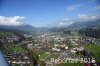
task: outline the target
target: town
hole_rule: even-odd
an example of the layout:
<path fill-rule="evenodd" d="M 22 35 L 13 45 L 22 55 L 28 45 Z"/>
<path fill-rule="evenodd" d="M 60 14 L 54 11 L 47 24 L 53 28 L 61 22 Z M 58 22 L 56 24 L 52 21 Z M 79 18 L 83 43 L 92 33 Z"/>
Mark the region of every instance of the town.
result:
<path fill-rule="evenodd" d="M 84 36 L 80 34 L 76 31 L 74 30 L 67 34 L 66 32 L 66 34 L 62 32 L 52 32 L 38 33 L 34 33 L 29 35 L 25 34 L 21 35 L 16 33 L 4 32 L 0 32 L 3 34 L 7 34 L 3 36 L 2 34 L 0 37 L 0 41 L 3 46 L 2 50 L 3 50 L 4 55 L 9 65 L 10 66 L 30 66 L 30 65 L 32 62 L 34 66 L 56 66 L 60 65 L 59 60 L 55 63 L 56 62 L 51 62 L 52 58 L 57 59 L 66 59 L 66 58 L 74 60 L 77 59 L 78 62 L 75 64 L 79 64 L 81 66 L 86 63 L 90 64 L 91 65 L 95 66 L 99 65 L 97 63 L 99 59 L 100 58 L 95 57 L 95 56 L 94 52 L 90 51 L 89 48 L 92 49 L 96 47 L 93 46 L 98 46 L 95 48 L 99 47 L 100 45 L 100 40 L 95 38 Z M 80 59 L 83 59 L 81 58 L 85 59 L 85 61 Z M 88 58 L 92 59 L 90 60 L 90 62 Z M 86 59 L 87 57 L 87 61 Z M 68 64 L 67 62 L 66 64 Z M 61 66 L 63 66 L 62 64 Z"/>

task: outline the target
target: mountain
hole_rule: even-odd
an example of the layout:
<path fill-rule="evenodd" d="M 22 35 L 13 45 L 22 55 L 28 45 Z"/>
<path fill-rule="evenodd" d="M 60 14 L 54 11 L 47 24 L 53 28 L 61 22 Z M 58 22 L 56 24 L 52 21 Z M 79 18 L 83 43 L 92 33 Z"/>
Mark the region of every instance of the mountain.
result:
<path fill-rule="evenodd" d="M 67 26 L 59 27 L 54 27 L 50 29 L 49 30 L 49 31 L 54 32 L 59 32 L 63 31 L 64 32 L 75 29 L 79 29 L 77 30 L 84 28 L 100 28 L 100 19 L 95 19 L 97 20 L 89 20 L 85 21 L 83 20 L 79 21 L 81 20 L 74 21 L 71 25 Z"/>
<path fill-rule="evenodd" d="M 22 25 L 16 26 L 12 26 L 0 25 L 0 32 L 1 30 L 12 31 L 16 31 L 21 32 L 19 31 L 24 32 L 50 32 L 48 31 L 53 32 L 58 32 L 72 29 L 76 29 L 87 28 L 95 28 L 99 27 L 100 29 L 100 19 L 96 19 L 98 20 L 86 21 L 83 20 L 83 21 L 78 20 L 73 22 L 72 24 L 68 26 L 59 27 L 45 28 L 47 27 L 37 28 L 33 26 L 24 24 Z"/>
<path fill-rule="evenodd" d="M 0 25 L 0 31 L 11 32 L 15 32 L 21 34 L 30 34 L 28 31 L 24 31 L 11 28 L 11 29 L 2 28 Z"/>
<path fill-rule="evenodd" d="M 50 28 L 44 27 L 40 27 L 42 28 L 37 28 L 36 32 L 49 32 L 50 30 Z"/>
<path fill-rule="evenodd" d="M 24 25 L 14 26 L 10 26 L 0 25 L 0 29 L 10 30 L 14 30 L 27 31 L 35 31 L 37 29 L 35 27 L 28 25 Z"/>
<path fill-rule="evenodd" d="M 15 32 L 13 31 L 17 32 L 15 31 L 20 32 L 48 32 L 49 30 L 50 29 L 45 27 L 37 28 L 30 25 L 24 25 L 14 26 L 10 26 L 0 25 L 0 31 L 10 31 Z"/>
<path fill-rule="evenodd" d="M 100 38 L 100 28 L 83 28 L 77 31 L 79 32 L 79 33 L 83 35 L 95 38 Z"/>
<path fill-rule="evenodd" d="M 37 30 L 38 29 L 34 27 L 29 25 L 25 25 L 13 26 L 0 25 L 0 31 L 1 31 L 14 32 L 22 34 L 30 34 L 30 32 L 33 32 Z"/>
<path fill-rule="evenodd" d="M 84 28 L 88 28 L 92 27 L 90 28 L 100 27 L 100 19 L 96 19 L 98 20 L 88 21 L 77 21 L 73 23 L 69 26 L 66 28 L 72 29 L 77 29 Z"/>

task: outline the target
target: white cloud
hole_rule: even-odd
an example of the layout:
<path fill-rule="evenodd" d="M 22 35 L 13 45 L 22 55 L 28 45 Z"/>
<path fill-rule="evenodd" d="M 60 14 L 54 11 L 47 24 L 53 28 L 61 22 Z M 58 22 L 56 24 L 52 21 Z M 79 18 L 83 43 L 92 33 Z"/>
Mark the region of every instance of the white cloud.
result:
<path fill-rule="evenodd" d="M 100 10 L 100 5 L 96 6 L 95 6 L 93 10 Z"/>
<path fill-rule="evenodd" d="M 82 6 L 82 4 L 76 4 L 74 5 L 69 6 L 65 9 L 68 11 L 73 11 Z"/>
<path fill-rule="evenodd" d="M 23 24 L 23 20 L 26 18 L 22 16 L 16 16 L 10 17 L 0 16 L 0 25 L 5 25 L 10 26 L 10 25 L 14 26 L 21 25 Z"/>
<path fill-rule="evenodd" d="M 92 21 L 98 19 L 99 19 L 99 15 L 89 15 L 83 14 L 79 14 L 77 18 L 78 20 L 83 21 Z"/>
<path fill-rule="evenodd" d="M 68 18 L 65 18 L 57 22 L 57 26 L 60 27 L 64 26 L 68 26 L 74 22 Z"/>
<path fill-rule="evenodd" d="M 64 26 L 68 26 L 72 24 L 73 22 L 74 21 L 66 22 L 62 22 L 64 21 L 58 23 L 58 25 L 59 27 Z"/>
<path fill-rule="evenodd" d="M 89 22 L 94 21 L 96 21 L 94 20 L 100 19 L 100 15 L 89 15 L 83 14 L 79 14 L 79 15 L 72 19 L 66 18 L 59 21 L 58 21 L 56 25 L 59 27 L 66 26 L 66 27 L 70 25 L 75 22 L 84 22 L 91 21 Z"/>

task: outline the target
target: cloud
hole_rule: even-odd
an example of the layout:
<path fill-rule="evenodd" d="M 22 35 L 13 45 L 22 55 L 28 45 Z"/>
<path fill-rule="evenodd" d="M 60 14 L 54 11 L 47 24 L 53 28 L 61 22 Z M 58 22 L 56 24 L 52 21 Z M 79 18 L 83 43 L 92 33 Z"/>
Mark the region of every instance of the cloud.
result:
<path fill-rule="evenodd" d="M 96 6 L 92 9 L 95 10 L 100 10 L 100 5 Z"/>
<path fill-rule="evenodd" d="M 100 16 L 98 15 L 89 15 L 83 14 L 79 14 L 77 18 L 79 21 L 91 21 L 95 20 L 100 19 Z"/>
<path fill-rule="evenodd" d="M 90 22 L 100 19 L 100 15 L 88 15 L 84 14 L 80 14 L 78 15 L 72 19 L 66 18 L 61 20 L 57 22 L 56 26 L 61 27 L 66 26 L 66 27 L 70 25 L 75 22 L 88 22 L 89 21 Z"/>
<path fill-rule="evenodd" d="M 16 16 L 10 17 L 0 16 L 0 25 L 15 26 L 22 25 L 23 24 L 23 20 L 26 18 L 22 16 Z"/>
<path fill-rule="evenodd" d="M 61 20 L 56 23 L 57 26 L 60 27 L 64 26 L 68 26 L 74 22 L 68 18 L 65 18 Z"/>
<path fill-rule="evenodd" d="M 74 5 L 69 6 L 65 9 L 68 11 L 73 11 L 82 6 L 82 4 L 76 4 Z"/>

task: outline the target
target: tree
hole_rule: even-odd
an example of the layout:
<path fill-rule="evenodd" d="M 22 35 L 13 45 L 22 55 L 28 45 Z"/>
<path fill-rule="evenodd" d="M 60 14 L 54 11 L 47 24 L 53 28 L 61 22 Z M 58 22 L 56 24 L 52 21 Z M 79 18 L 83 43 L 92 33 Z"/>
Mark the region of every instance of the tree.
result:
<path fill-rule="evenodd" d="M 40 66 L 46 66 L 46 65 L 45 61 L 40 61 Z"/>

